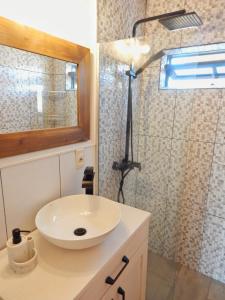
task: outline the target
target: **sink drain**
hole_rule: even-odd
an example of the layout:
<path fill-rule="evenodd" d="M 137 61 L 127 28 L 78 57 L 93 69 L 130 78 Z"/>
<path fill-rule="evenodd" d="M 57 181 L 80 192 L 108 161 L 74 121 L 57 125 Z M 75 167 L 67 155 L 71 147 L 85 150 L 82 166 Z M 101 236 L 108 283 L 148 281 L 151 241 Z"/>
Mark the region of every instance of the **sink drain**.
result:
<path fill-rule="evenodd" d="M 82 236 L 86 234 L 87 232 L 88 231 L 84 228 L 78 228 L 74 230 L 74 235 L 78 236 Z"/>

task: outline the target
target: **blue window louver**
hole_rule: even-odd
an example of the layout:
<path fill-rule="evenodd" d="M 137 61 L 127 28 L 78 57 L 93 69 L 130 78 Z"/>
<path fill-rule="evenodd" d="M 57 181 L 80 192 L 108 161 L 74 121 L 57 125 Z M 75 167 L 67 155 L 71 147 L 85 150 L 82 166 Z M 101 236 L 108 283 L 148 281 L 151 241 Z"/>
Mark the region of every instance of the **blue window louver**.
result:
<path fill-rule="evenodd" d="M 162 89 L 182 89 L 205 88 L 225 88 L 225 43 L 219 43 L 221 44 L 201 45 L 203 46 L 190 47 L 177 49 L 167 50 L 165 55 L 162 60 L 161 66 L 160 87 Z"/>

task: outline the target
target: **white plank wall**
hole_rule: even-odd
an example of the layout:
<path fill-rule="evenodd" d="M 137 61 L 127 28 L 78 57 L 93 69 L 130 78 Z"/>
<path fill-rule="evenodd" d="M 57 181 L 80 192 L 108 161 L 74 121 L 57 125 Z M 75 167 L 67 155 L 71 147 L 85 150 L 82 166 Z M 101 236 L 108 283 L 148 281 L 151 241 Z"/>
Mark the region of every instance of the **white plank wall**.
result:
<path fill-rule="evenodd" d="M 59 162 L 58 156 L 54 156 L 48 158 L 32 161 L 31 162 L 2 169 L 2 180 L 4 196 L 6 219 L 8 234 L 10 235 L 13 228 L 18 227 L 27 230 L 33 230 L 35 227 L 35 216 L 38 210 L 45 204 L 50 201 L 60 197 L 60 185 Z"/>
<path fill-rule="evenodd" d="M 83 147 L 84 155 L 84 166 L 81 168 L 77 168 L 75 162 L 75 152 L 73 151 L 62 153 L 47 157 L 44 157 L 21 163 L 2 167 L 1 171 L 3 191 L 0 184 L 0 248 L 5 247 L 6 235 L 6 227 L 9 236 L 11 236 L 11 232 L 13 228 L 18 227 L 25 230 L 33 230 L 35 227 L 35 215 L 40 208 L 47 203 L 62 196 L 84 193 L 84 189 L 81 188 L 83 173 L 85 166 L 95 166 L 94 155 L 95 147 L 93 146 Z M 5 223 L 5 219 L 4 210 L 6 215 L 6 225 Z M 4 203 L 3 201 L 2 196 L 4 196 Z"/>
<path fill-rule="evenodd" d="M 2 191 L 1 180 L 0 183 L 0 249 L 4 247 L 5 246 L 6 238 L 6 229 L 5 222 L 4 209 L 3 202 Z"/>

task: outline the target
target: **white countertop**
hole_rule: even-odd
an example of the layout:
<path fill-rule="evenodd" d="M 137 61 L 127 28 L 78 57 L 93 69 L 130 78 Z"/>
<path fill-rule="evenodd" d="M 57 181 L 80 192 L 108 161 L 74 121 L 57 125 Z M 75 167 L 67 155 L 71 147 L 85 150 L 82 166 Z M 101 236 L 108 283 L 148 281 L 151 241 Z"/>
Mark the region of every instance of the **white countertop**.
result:
<path fill-rule="evenodd" d="M 0 300 L 72 300 L 81 293 L 81 292 L 94 277 L 127 240 L 150 216 L 149 212 L 142 211 L 125 205 L 121 205 L 122 211 L 122 218 L 121 222 L 118 226 L 103 243 L 95 247 L 83 250 L 65 250 L 52 245 L 40 236 L 39 232 L 36 230 L 31 234 L 35 241 L 35 245 L 38 251 L 39 260 L 37 266 L 32 272 L 21 275 L 16 274 L 9 268 L 8 264 L 7 253 L 5 249 L 0 252 Z"/>

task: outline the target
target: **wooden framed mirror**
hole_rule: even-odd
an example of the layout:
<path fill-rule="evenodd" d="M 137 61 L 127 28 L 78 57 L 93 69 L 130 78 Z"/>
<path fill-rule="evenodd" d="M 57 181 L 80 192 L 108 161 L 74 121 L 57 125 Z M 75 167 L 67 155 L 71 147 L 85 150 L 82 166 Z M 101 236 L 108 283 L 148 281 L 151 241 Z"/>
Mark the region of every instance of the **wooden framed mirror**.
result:
<path fill-rule="evenodd" d="M 86 48 L 17 23 L 13 21 L 0 17 L 0 158 L 36 151 L 71 144 L 88 140 L 90 137 L 90 50 Z M 28 117 L 20 112 L 26 111 L 25 106 L 30 113 Z M 48 89 L 43 83 L 43 76 L 48 83 Z M 71 99 L 71 95 L 76 96 L 75 103 Z M 60 74 L 52 72 L 61 68 Z M 61 88 L 57 89 L 56 85 L 57 79 Z M 40 62 L 42 70 L 36 69 Z M 25 124 L 27 119 L 33 126 Z M 12 60 L 16 63 L 11 67 Z M 12 92 L 12 86 L 16 91 Z M 21 65 L 21 56 L 23 63 Z M 48 72 L 45 70 L 52 70 Z"/>

